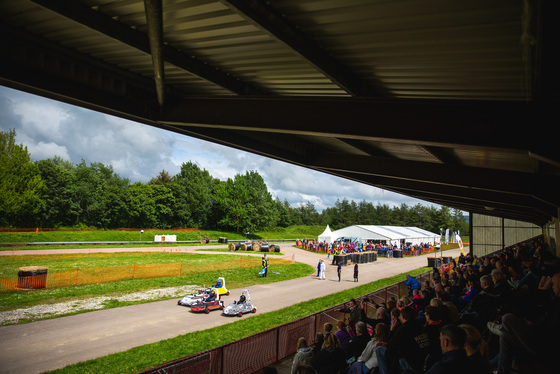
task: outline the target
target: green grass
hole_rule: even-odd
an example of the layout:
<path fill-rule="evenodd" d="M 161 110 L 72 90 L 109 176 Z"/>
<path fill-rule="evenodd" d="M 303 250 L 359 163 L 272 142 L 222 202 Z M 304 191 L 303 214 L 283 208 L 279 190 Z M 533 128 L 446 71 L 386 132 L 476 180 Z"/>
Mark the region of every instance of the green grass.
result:
<path fill-rule="evenodd" d="M 290 322 L 339 304 L 352 298 L 358 297 L 398 282 L 404 279 L 405 274 L 395 276 L 377 281 L 348 290 L 311 300 L 276 311 L 264 314 L 258 314 L 249 318 L 245 318 L 226 325 L 192 333 L 131 349 L 124 352 L 109 355 L 92 360 L 68 366 L 59 370 L 52 371 L 52 373 L 123 373 L 135 371 L 139 369 L 156 365 L 233 342 L 256 333 Z M 430 270 L 427 267 L 407 273 L 412 275 L 416 275 Z"/>
<path fill-rule="evenodd" d="M 229 240 L 263 240 L 309 238 L 317 237 L 324 229 L 324 227 L 314 226 L 293 226 L 286 228 L 277 228 L 270 230 L 252 234 L 248 237 L 241 233 L 219 231 L 214 230 L 187 231 L 159 230 L 145 229 L 141 236 L 139 230 L 132 231 L 116 230 L 70 230 L 50 231 L 28 232 L 24 233 L 16 232 L 0 232 L 0 243 L 31 243 L 44 242 L 48 243 L 63 242 L 119 242 L 124 241 L 129 242 L 148 241 L 152 241 L 155 235 L 177 235 L 177 241 L 200 241 L 201 238 L 207 237 L 212 240 L 217 240 L 221 237 L 225 237 Z M 161 243 L 166 246 L 173 245 L 172 242 Z"/>
<path fill-rule="evenodd" d="M 51 303 L 73 299 L 77 300 L 93 296 L 115 295 L 158 288 L 182 286 L 191 284 L 201 286 L 214 284 L 218 277 L 224 277 L 226 281 L 226 287 L 233 289 L 258 284 L 271 283 L 305 276 L 310 274 L 314 271 L 313 267 L 298 263 L 286 265 L 280 265 L 278 260 L 270 259 L 269 264 L 274 271 L 270 271 L 266 279 L 257 275 L 261 265 L 246 268 L 232 267 L 241 256 L 209 255 L 174 253 L 116 253 L 112 254 L 72 254 L 50 255 L 8 256 L 0 257 L 0 272 L 3 277 L 17 276 L 18 267 L 37 265 L 49 267 L 49 273 L 73 269 L 99 268 L 135 264 L 160 264 L 180 262 L 184 262 L 185 275 L 181 276 L 144 279 L 132 279 L 115 282 L 55 289 L 35 290 L 31 292 L 20 292 L 0 294 L 0 310 L 11 310 L 46 303 Z M 223 264 L 228 265 L 226 270 L 211 270 L 213 266 L 219 268 Z"/>

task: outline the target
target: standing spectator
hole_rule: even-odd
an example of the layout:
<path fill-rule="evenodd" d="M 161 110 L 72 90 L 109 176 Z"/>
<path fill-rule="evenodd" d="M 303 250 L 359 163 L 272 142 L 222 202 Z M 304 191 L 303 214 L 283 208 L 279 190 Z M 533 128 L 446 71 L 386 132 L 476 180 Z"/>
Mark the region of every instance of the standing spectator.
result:
<path fill-rule="evenodd" d="M 358 264 L 357 262 L 354 266 L 354 282 L 358 282 Z"/>
<path fill-rule="evenodd" d="M 319 277 L 320 276 L 321 262 L 323 260 L 319 260 L 317 266 L 317 273 L 316 277 Z"/>
<path fill-rule="evenodd" d="M 322 259 L 320 261 L 320 279 L 325 280 L 325 274 L 326 266 Z"/>
<path fill-rule="evenodd" d="M 294 357 L 291 370 L 291 374 L 295 374 L 299 365 L 303 365 L 310 364 L 313 358 L 313 351 L 308 345 L 307 340 L 303 337 L 299 337 L 297 344 L 297 352 Z"/>
<path fill-rule="evenodd" d="M 409 289 L 409 295 L 412 296 L 412 293 L 414 289 L 418 289 L 419 290 L 421 289 L 421 285 L 420 284 L 416 278 L 407 274 L 406 277 L 405 284 Z"/>
<path fill-rule="evenodd" d="M 350 307 L 348 308 L 343 308 L 339 309 L 339 312 L 345 313 L 349 313 L 350 315 L 349 322 L 349 326 L 351 330 L 355 333 L 355 327 L 356 323 L 362 320 L 363 310 L 356 299 L 351 299 L 350 302 Z"/>
<path fill-rule="evenodd" d="M 342 264 L 340 261 L 337 266 L 337 271 L 338 279 L 339 283 L 341 280 L 341 276 Z"/>
<path fill-rule="evenodd" d="M 262 259 L 263 275 L 263 277 L 267 277 L 268 263 L 267 256 L 265 253 Z"/>

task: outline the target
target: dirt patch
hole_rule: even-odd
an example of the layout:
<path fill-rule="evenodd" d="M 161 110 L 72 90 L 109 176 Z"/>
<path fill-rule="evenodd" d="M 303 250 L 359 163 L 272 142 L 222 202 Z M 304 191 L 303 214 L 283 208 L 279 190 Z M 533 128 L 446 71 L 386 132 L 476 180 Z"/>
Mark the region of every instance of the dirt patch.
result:
<path fill-rule="evenodd" d="M 146 291 L 130 293 L 117 296 L 108 297 L 104 296 L 73 300 L 57 303 L 39 305 L 27 308 L 23 308 L 10 311 L 0 312 L 0 325 L 7 325 L 14 324 L 28 320 L 33 320 L 61 316 L 83 311 L 92 311 L 107 308 L 107 304 L 111 302 L 152 301 L 176 297 L 181 297 L 187 294 L 193 293 L 200 288 L 200 286 L 192 285 L 155 289 Z"/>

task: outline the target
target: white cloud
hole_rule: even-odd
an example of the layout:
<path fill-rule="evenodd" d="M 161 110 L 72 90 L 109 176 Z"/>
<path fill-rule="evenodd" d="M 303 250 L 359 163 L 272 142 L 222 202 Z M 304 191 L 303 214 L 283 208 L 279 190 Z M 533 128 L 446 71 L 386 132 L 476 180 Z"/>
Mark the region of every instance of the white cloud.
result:
<path fill-rule="evenodd" d="M 190 161 L 209 171 L 212 176 L 224 180 L 254 169 L 262 176 L 273 197 L 288 201 L 293 206 L 311 202 L 318 211 L 333 205 L 338 200 L 366 201 L 394 206 L 404 203 L 408 205 L 427 204 L 418 200 L 294 165 L 164 130 L 28 94 L 0 86 L 0 130 L 5 131 L 14 128 L 17 134 L 17 141 L 27 146 L 33 160 L 39 160 L 59 156 L 76 164 L 83 159 L 88 163 L 97 162 L 112 166 L 115 172 L 133 182 L 147 182 L 164 170 L 175 176 L 180 170 L 181 163 Z"/>

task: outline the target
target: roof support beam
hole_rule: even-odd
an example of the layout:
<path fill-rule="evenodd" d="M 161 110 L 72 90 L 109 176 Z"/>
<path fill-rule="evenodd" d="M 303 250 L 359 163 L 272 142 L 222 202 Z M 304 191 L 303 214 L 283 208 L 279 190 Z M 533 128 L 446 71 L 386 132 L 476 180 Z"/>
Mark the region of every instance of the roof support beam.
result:
<path fill-rule="evenodd" d="M 77 1 L 63 0 L 56 1 L 42 0 L 31 0 L 45 8 L 60 14 L 65 17 L 99 32 L 150 55 L 150 41 L 147 35 Z M 195 57 L 186 54 L 168 45 L 163 45 L 162 49 L 164 58 L 168 62 L 203 79 L 207 80 L 227 89 L 234 93 L 248 95 L 259 95 L 263 93 L 262 89 L 240 80 L 215 68 Z"/>
<path fill-rule="evenodd" d="M 262 1 L 256 0 L 221 0 L 224 4 L 236 11 L 239 15 L 265 29 L 269 34 L 289 47 L 311 63 L 324 74 L 350 94 L 357 97 L 366 97 L 370 96 L 385 97 L 391 96 L 377 78 L 375 88 L 366 84 L 362 78 L 358 77 L 346 66 L 337 61 L 314 41 L 305 34 L 301 29 L 297 28 L 271 6 Z"/>
<path fill-rule="evenodd" d="M 541 136 L 549 131 L 549 115 L 555 116 L 552 108 L 511 102 L 496 102 L 474 103 L 441 101 L 395 100 L 386 101 L 366 99 L 264 97 L 223 97 L 190 97 L 182 101 L 166 107 L 160 120 L 162 122 L 204 127 L 217 127 L 238 130 L 353 139 L 387 141 L 396 140 L 400 143 L 426 146 L 473 147 L 487 147 L 491 149 L 508 149 L 516 153 L 523 152 L 538 155 L 548 152 L 547 159 L 560 162 L 560 154 L 547 151 L 557 149 L 553 137 Z M 530 122 L 532 131 L 527 132 L 526 127 Z M 459 134 L 455 129 L 469 129 Z"/>
<path fill-rule="evenodd" d="M 163 25 L 162 0 L 144 0 L 145 11 L 148 28 L 149 42 L 152 59 L 156 88 L 158 99 L 158 103 L 163 107 L 165 94 L 164 91 L 164 72 L 163 47 Z"/>

